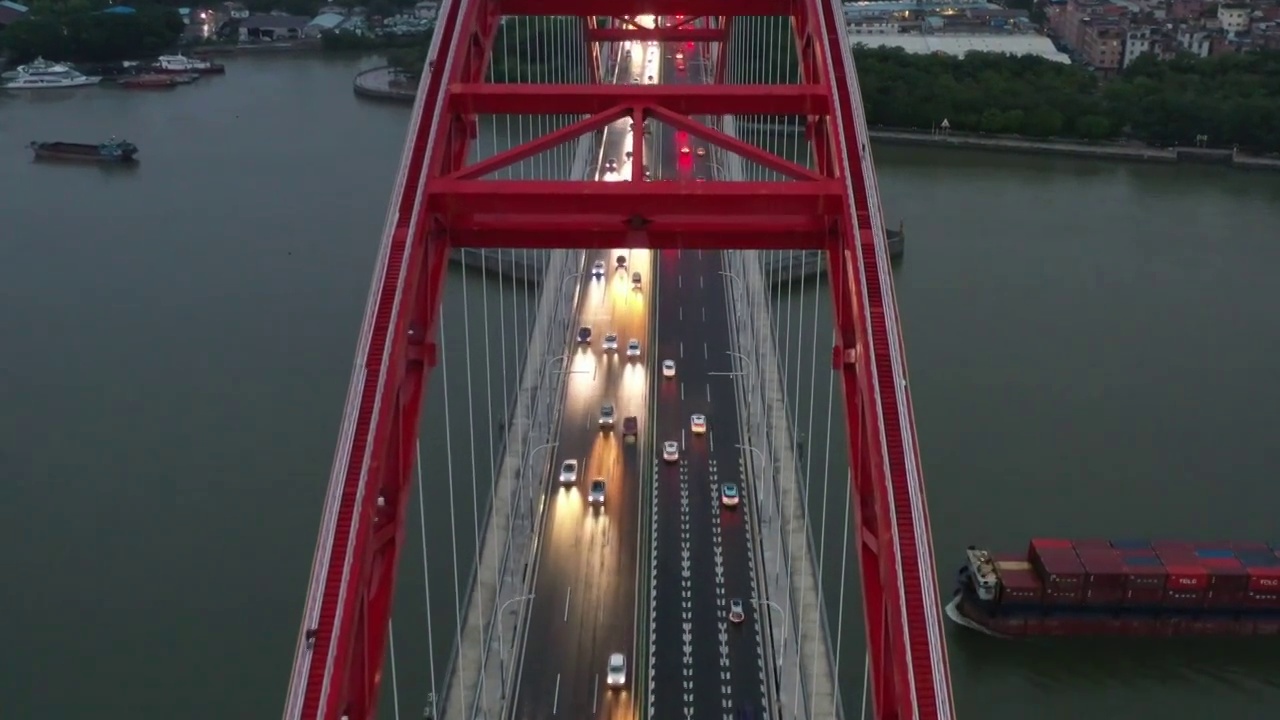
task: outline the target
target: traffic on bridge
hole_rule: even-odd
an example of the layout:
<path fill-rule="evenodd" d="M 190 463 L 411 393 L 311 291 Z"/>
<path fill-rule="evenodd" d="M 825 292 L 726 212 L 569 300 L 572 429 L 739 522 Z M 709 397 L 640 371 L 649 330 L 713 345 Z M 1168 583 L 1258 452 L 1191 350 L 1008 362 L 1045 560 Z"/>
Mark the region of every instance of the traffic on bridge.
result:
<path fill-rule="evenodd" d="M 369 720 L 402 712 L 400 676 L 392 622 L 413 495 L 418 499 L 429 637 L 397 640 L 426 646 L 430 661 L 424 715 L 433 719 L 686 718 L 725 720 L 862 716 L 940 720 L 954 718 L 939 593 L 902 344 L 873 163 L 839 2 L 746 0 L 732 16 L 717 15 L 708 0 L 624 0 L 606 17 L 581 0 L 443 0 L 375 272 L 324 512 L 284 713 L 285 720 Z M 450 259 L 458 252 L 502 276 L 537 251 L 535 311 L 514 343 L 494 359 L 490 310 L 446 289 Z M 831 335 L 773 318 L 770 257 L 799 250 L 823 251 L 835 314 Z M 425 388 L 452 364 L 513 366 L 500 402 L 474 385 L 463 402 L 471 433 L 444 439 L 443 457 L 423 456 L 422 412 L 458 413 L 447 382 L 439 401 Z M 830 397 L 843 397 L 847 462 L 832 464 L 830 438 L 820 468 L 804 452 L 815 419 L 796 416 L 791 377 L 825 368 Z M 840 582 L 824 585 L 828 512 L 814 526 L 810 488 L 843 482 Z M 449 505 L 452 597 L 432 588 L 424 497 Z M 865 651 L 852 676 L 841 667 L 846 589 L 863 615 Z M 456 493 L 470 498 L 473 558 L 459 557 Z M 439 660 L 430 618 L 443 615 L 452 628 L 451 651 Z M 513 141 L 486 152 L 478 138 L 497 125 L 508 128 Z M 451 352 L 445 324 L 462 326 L 465 350 Z M 822 364 L 806 369 L 791 355 L 804 345 Z M 455 455 L 470 457 L 471 478 L 455 470 Z M 485 338 L 485 353 L 475 353 L 472 332 Z M 845 578 L 845 555 L 861 578 Z M 476 457 L 495 458 L 479 473 Z"/>

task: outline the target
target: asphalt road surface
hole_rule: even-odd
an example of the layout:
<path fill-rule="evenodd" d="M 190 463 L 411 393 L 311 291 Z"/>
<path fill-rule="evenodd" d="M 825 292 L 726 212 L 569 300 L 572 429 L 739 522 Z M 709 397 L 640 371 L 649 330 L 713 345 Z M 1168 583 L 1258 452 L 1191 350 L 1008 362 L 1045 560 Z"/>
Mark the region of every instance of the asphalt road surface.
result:
<path fill-rule="evenodd" d="M 532 604 L 511 717 L 515 720 L 545 720 L 556 718 L 623 720 L 636 717 L 638 701 L 634 688 L 638 617 L 637 595 L 641 489 L 651 474 L 649 391 L 651 374 L 659 371 L 653 364 L 650 332 L 652 252 L 619 248 L 587 253 L 578 295 L 578 325 L 592 328 L 590 342 L 569 347 L 563 368 L 553 363 L 547 370 L 569 372 L 554 463 L 545 484 L 544 527 L 539 541 Z M 623 119 L 606 128 L 596 180 L 619 181 L 629 174 L 630 120 Z M 629 83 L 633 71 L 644 80 L 646 67 L 658 68 L 658 48 L 650 56 L 638 52 L 622 64 L 617 80 Z M 628 681 L 622 688 L 606 688 L 607 660 L 616 651 L 627 658 Z M 577 459 L 581 465 L 576 485 L 559 486 L 559 468 L 566 459 Z M 604 507 L 587 505 L 588 486 L 595 477 L 606 480 Z M 637 443 L 629 443 L 623 438 L 622 423 L 625 416 L 636 416 L 641 430 Z M 602 431 L 599 422 L 602 404 L 611 402 L 616 408 L 616 428 Z M 618 334 L 618 349 L 607 352 L 601 341 L 610 332 Z M 632 338 L 640 341 L 640 357 L 628 358 L 627 345 Z M 590 270 L 596 261 L 605 262 L 604 276 L 597 279 Z M 627 269 L 617 268 L 615 257 L 626 256 Z M 641 286 L 633 286 L 632 273 L 641 273 Z"/>
<path fill-rule="evenodd" d="M 663 441 L 675 441 L 681 446 L 678 462 L 659 461 L 653 495 L 656 518 L 654 644 L 652 717 L 661 719 L 730 720 L 746 707 L 758 718 L 764 718 L 765 669 L 757 617 L 751 533 L 753 529 L 745 495 L 736 509 L 722 504 L 723 485 L 734 482 L 742 494 L 746 486 L 740 470 L 741 438 L 734 385 L 733 369 L 726 298 L 734 279 L 724 276 L 722 252 L 663 250 L 658 257 L 654 293 L 660 298 L 654 323 L 658 360 L 674 359 L 677 374 L 658 383 L 654 441 L 660 454 Z M 696 153 L 699 147 L 710 149 L 704 141 L 662 126 L 658 146 L 660 154 L 654 166 L 657 181 L 696 182 L 713 177 L 713 167 Z M 662 80 L 677 84 L 701 83 L 703 69 L 688 47 L 668 44 Z M 729 602 L 735 598 L 743 601 L 745 619 L 736 625 L 729 620 Z M 697 412 L 707 417 L 707 432 L 701 436 L 691 433 L 691 416 Z M 687 53 L 684 71 L 677 69 L 676 53 Z"/>

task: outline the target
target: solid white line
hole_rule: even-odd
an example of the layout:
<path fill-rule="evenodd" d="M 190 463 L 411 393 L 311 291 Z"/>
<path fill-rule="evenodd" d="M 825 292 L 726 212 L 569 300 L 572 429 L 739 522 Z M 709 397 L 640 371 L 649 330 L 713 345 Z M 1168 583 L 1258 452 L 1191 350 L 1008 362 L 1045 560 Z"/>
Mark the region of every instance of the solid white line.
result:
<path fill-rule="evenodd" d="M 568 614 L 572 589 L 570 585 L 567 589 L 564 611 L 564 621 L 567 622 L 567 618 Z"/>
<path fill-rule="evenodd" d="M 682 427 L 681 434 L 681 449 L 684 450 L 686 446 L 686 436 L 685 431 Z"/>
<path fill-rule="evenodd" d="M 593 689 L 593 693 L 592 714 L 596 713 L 598 708 L 599 673 L 595 674 L 595 683 Z"/>
<path fill-rule="evenodd" d="M 552 713 L 553 715 L 557 713 L 558 705 L 558 697 L 560 682 L 560 674 L 557 675 L 554 694 L 553 701 L 553 708 Z"/>
<path fill-rule="evenodd" d="M 714 453 L 714 446 L 713 433 L 708 429 L 708 438 L 709 448 L 712 453 Z"/>

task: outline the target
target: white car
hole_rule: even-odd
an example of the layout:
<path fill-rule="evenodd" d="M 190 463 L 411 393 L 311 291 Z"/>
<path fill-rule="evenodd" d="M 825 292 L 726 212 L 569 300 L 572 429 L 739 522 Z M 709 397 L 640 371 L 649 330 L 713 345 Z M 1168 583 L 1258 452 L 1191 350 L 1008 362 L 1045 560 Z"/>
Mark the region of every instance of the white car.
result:
<path fill-rule="evenodd" d="M 604 277 L 606 266 L 603 261 L 597 261 L 593 264 L 592 271 L 593 277 L 600 278 Z"/>
<path fill-rule="evenodd" d="M 737 485 L 732 483 L 726 483 L 722 486 L 721 499 L 724 506 L 730 508 L 738 506 L 740 499 L 739 491 Z"/>
<path fill-rule="evenodd" d="M 616 351 L 618 344 L 618 337 L 616 333 L 610 332 L 605 335 L 603 341 L 603 350 L 608 351 Z"/>
<path fill-rule="evenodd" d="M 679 458 L 679 446 L 677 442 L 671 441 L 667 441 L 663 443 L 663 459 L 668 462 L 676 462 Z"/>
<path fill-rule="evenodd" d="M 588 505 L 598 505 L 603 506 L 605 499 L 606 484 L 604 478 L 596 478 L 591 481 L 588 496 Z"/>
<path fill-rule="evenodd" d="M 676 365 L 674 360 L 668 359 L 663 361 L 662 366 L 662 373 L 664 377 L 671 378 L 675 377 L 676 373 Z"/>
<path fill-rule="evenodd" d="M 560 484 L 565 485 L 575 484 L 578 478 L 579 464 L 578 460 L 574 459 L 568 459 L 563 462 L 559 476 L 559 480 Z"/>
<path fill-rule="evenodd" d="M 745 618 L 744 605 L 742 599 L 730 599 L 729 614 L 729 621 L 735 624 L 739 624 L 743 622 Z"/>
<path fill-rule="evenodd" d="M 612 429 L 615 423 L 616 412 L 612 403 L 606 403 L 601 406 L 599 421 L 599 426 L 603 429 Z"/>
<path fill-rule="evenodd" d="M 693 414 L 691 417 L 691 432 L 698 435 L 705 434 L 707 429 L 707 420 L 704 414 Z"/>
<path fill-rule="evenodd" d="M 627 351 L 627 356 L 631 358 L 639 357 L 641 350 L 639 340 L 634 338 L 629 341 Z"/>
<path fill-rule="evenodd" d="M 606 683 L 611 688 L 618 688 L 626 685 L 626 661 L 625 656 L 621 653 L 613 653 L 608 657 Z"/>

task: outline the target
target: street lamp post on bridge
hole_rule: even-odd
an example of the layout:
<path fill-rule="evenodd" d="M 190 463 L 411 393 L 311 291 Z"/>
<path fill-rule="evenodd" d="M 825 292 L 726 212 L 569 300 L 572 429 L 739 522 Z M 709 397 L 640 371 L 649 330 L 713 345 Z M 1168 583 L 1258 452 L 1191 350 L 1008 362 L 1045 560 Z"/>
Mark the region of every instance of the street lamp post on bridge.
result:
<path fill-rule="evenodd" d="M 533 462 L 534 456 L 539 450 L 556 448 L 559 444 L 554 442 L 540 445 L 534 448 L 527 454 L 524 466 L 530 474 L 529 480 L 525 484 L 527 489 L 528 509 L 530 526 L 533 527 L 533 520 L 534 500 L 538 491 L 542 487 L 542 483 L 538 482 L 538 476 L 533 471 Z"/>
<path fill-rule="evenodd" d="M 788 614 L 775 601 L 752 598 L 751 602 L 756 608 L 758 613 L 761 604 L 774 611 L 779 615 L 782 626 L 781 648 L 775 654 L 774 681 L 778 696 L 779 704 L 781 706 L 781 687 L 780 676 L 782 671 L 783 659 L 787 645 Z"/>
<path fill-rule="evenodd" d="M 772 475 L 771 468 L 765 454 L 759 449 L 749 445 L 739 444 L 735 446 L 741 450 L 749 451 L 758 456 L 761 464 L 761 474 L 760 484 L 767 489 L 771 486 L 768 479 L 764 477 L 766 468 L 770 470 L 769 475 Z M 772 503 L 768 501 L 777 493 L 775 489 L 773 495 L 766 495 L 763 504 L 766 510 L 765 522 L 772 521 Z"/>
<path fill-rule="evenodd" d="M 500 606 L 497 616 L 497 627 L 500 653 L 499 657 L 500 663 L 500 682 L 501 688 L 500 699 L 505 700 L 506 696 L 505 659 L 505 644 L 502 631 L 503 615 L 507 607 L 513 603 L 532 599 L 536 598 L 534 594 L 529 594 L 509 599 Z"/>
<path fill-rule="evenodd" d="M 741 303 L 735 307 L 735 315 L 741 316 L 742 308 L 747 302 L 748 294 L 745 284 L 740 277 L 731 272 L 720 270 L 719 274 L 736 281 L 741 297 Z"/>

